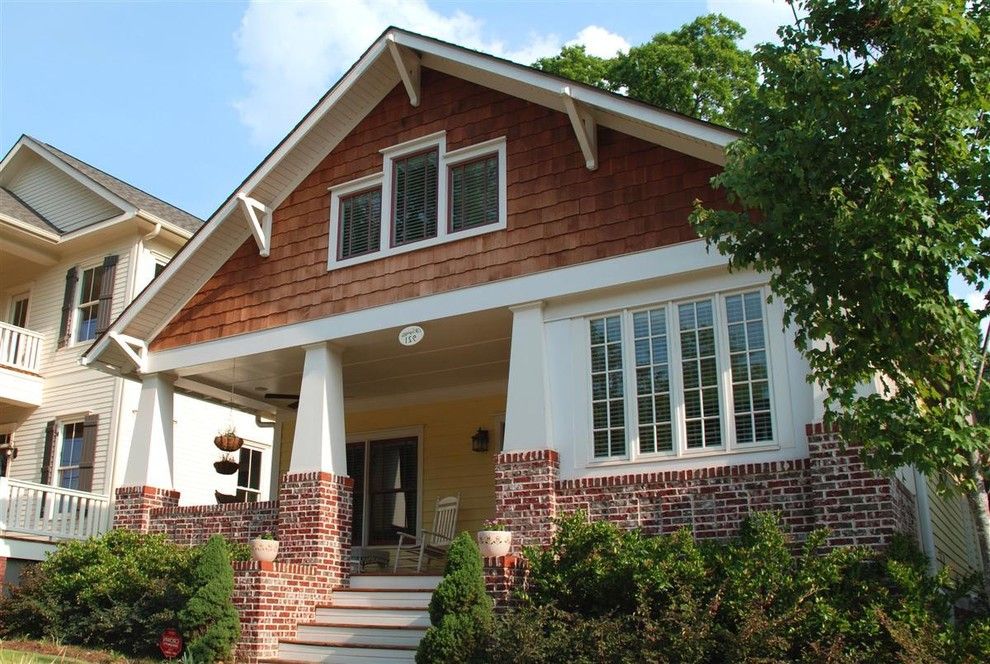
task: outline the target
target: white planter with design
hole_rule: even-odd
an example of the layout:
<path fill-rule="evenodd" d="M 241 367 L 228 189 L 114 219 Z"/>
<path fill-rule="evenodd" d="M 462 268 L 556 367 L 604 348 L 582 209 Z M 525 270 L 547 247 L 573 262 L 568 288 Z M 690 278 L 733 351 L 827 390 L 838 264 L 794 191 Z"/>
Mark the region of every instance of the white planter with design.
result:
<path fill-rule="evenodd" d="M 477 533 L 477 540 L 482 558 L 501 557 L 507 555 L 510 550 L 512 539 L 512 531 L 488 530 L 482 530 Z"/>
<path fill-rule="evenodd" d="M 251 554 L 254 560 L 261 562 L 272 562 L 276 558 L 280 544 L 277 540 L 259 539 L 254 539 L 250 541 Z"/>

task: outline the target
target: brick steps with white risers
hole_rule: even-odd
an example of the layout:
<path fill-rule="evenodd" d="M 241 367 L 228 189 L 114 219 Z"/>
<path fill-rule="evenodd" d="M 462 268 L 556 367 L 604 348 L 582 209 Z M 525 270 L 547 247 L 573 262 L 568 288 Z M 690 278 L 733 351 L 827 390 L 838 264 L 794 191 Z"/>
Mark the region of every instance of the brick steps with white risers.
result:
<path fill-rule="evenodd" d="M 353 575 L 349 588 L 335 591 L 331 606 L 317 607 L 314 622 L 298 625 L 295 638 L 280 640 L 277 659 L 267 661 L 289 664 L 304 662 L 387 664 L 414 662 L 416 649 L 430 623 L 427 608 L 433 592 L 440 580 L 440 576 L 410 575 Z"/>

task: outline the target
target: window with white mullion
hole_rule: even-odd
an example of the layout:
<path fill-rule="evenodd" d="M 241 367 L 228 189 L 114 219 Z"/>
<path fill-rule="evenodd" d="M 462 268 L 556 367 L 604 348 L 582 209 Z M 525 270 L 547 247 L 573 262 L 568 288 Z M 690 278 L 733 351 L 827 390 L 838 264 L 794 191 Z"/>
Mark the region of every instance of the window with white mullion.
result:
<path fill-rule="evenodd" d="M 589 320 L 590 342 L 590 362 L 591 370 L 593 455 L 596 460 L 626 456 L 626 443 L 623 348 L 622 341 L 622 317 L 617 314 Z"/>
<path fill-rule="evenodd" d="M 644 311 L 637 311 L 632 314 L 632 333 L 634 352 L 634 364 L 636 392 L 636 415 L 639 454 L 670 453 L 675 452 L 671 397 L 670 352 L 667 330 L 667 315 L 665 306 Z"/>
<path fill-rule="evenodd" d="M 719 376 L 716 341 L 716 330 L 713 301 L 708 299 L 677 305 L 680 347 L 681 373 L 684 408 L 685 442 L 687 451 L 722 447 L 721 412 L 719 394 Z"/>
<path fill-rule="evenodd" d="M 753 291 L 724 297 L 735 433 L 735 442 L 742 444 L 773 441 L 770 383 L 768 365 L 764 310 L 761 292 Z"/>

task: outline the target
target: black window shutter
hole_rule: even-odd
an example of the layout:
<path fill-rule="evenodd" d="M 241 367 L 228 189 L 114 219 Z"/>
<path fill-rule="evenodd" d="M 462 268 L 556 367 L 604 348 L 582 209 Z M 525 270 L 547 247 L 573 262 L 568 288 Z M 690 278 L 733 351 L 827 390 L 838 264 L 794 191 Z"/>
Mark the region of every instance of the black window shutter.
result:
<path fill-rule="evenodd" d="M 111 314 L 116 267 L 118 260 L 118 255 L 109 255 L 104 258 L 102 277 L 100 288 L 99 303 L 97 326 L 97 335 L 100 335 L 108 329 L 112 320 Z"/>
<path fill-rule="evenodd" d="M 61 348 L 67 345 L 72 336 L 71 334 L 76 285 L 78 280 L 78 267 L 72 267 L 67 272 L 62 311 L 57 347 Z"/>
<path fill-rule="evenodd" d="M 40 484 L 51 484 L 55 460 L 55 455 L 57 424 L 57 420 L 52 420 L 47 423 L 45 430 L 44 445 L 44 451 L 42 461 Z"/>
<path fill-rule="evenodd" d="M 79 482 L 78 489 L 81 491 L 92 491 L 93 483 L 93 472 L 95 463 L 96 441 L 99 418 L 97 414 L 87 415 L 84 421 L 82 450 L 79 471 Z"/>

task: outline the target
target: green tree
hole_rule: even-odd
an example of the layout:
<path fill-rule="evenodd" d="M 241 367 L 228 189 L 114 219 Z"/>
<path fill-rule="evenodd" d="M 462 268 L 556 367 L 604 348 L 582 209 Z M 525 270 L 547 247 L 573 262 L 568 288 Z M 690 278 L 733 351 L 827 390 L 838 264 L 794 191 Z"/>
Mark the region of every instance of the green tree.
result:
<path fill-rule="evenodd" d="M 986 3 L 961 0 L 863 0 L 839 3 L 822 0 L 799 0 L 794 15 L 804 17 L 778 31 L 783 43 L 760 45 L 755 56 L 763 79 L 757 92 L 737 106 L 735 116 L 745 136 L 730 147 L 725 171 L 714 180 L 744 211 L 715 211 L 698 207 L 692 218 L 699 233 L 729 257 L 734 268 L 753 268 L 769 274 L 774 295 L 783 300 L 814 379 L 828 391 L 827 419 L 838 424 L 845 440 L 862 445 L 865 458 L 873 467 L 891 469 L 907 463 L 964 491 L 978 526 L 985 586 L 990 592 L 990 529 L 984 480 L 987 471 L 989 386 L 982 380 L 980 322 L 989 312 L 974 313 L 949 293 L 948 280 L 957 272 L 982 291 L 990 274 L 990 242 L 985 233 L 990 206 L 990 9 Z M 877 380 L 878 393 L 863 396 L 859 386 Z"/>
<path fill-rule="evenodd" d="M 186 650 L 196 662 L 230 661 L 232 650 L 240 636 L 240 625 L 238 613 L 232 602 L 234 582 L 229 552 L 223 537 L 215 534 L 202 549 L 192 575 L 192 595 L 186 605 L 179 613 L 178 618 L 187 642 Z"/>
<path fill-rule="evenodd" d="M 607 60 L 587 54 L 583 46 L 565 46 L 559 55 L 537 61 L 533 66 L 548 72 L 612 91 L 623 92 L 634 98 L 677 112 L 717 123 L 733 124 L 732 111 L 737 100 L 756 89 L 757 69 L 750 52 L 738 46 L 738 42 L 745 34 L 745 28 L 720 14 L 710 14 L 699 18 L 670 33 L 658 33 L 648 42 Z"/>

